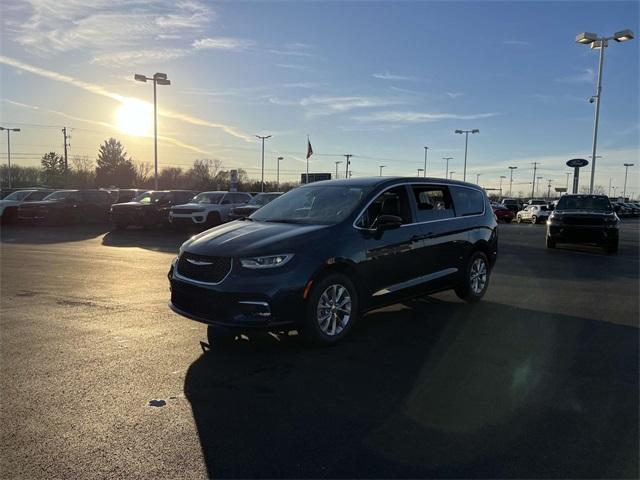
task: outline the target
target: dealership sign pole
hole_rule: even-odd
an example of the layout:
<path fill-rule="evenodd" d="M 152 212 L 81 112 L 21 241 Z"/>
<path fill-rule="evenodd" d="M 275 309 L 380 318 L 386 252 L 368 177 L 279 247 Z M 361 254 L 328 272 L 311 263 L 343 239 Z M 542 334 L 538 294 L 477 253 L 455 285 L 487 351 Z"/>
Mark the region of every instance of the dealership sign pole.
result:
<path fill-rule="evenodd" d="M 574 168 L 573 188 L 572 193 L 574 194 L 578 194 L 579 176 L 579 169 L 583 167 L 588 165 L 589 162 L 587 160 L 578 158 L 576 159 L 567 160 L 566 165 Z"/>

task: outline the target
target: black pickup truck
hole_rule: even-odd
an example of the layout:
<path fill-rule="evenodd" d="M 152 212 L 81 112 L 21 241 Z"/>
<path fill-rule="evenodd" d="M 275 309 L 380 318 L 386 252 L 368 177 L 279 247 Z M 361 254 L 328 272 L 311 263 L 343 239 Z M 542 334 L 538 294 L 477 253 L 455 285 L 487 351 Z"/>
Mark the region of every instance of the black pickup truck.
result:
<path fill-rule="evenodd" d="M 30 202 L 18 206 L 18 218 L 20 222 L 35 223 L 58 224 L 97 222 L 102 223 L 107 223 L 109 210 L 113 202 L 113 198 L 109 192 L 104 190 L 59 190 L 45 197 L 42 201 Z"/>
<path fill-rule="evenodd" d="M 198 192 L 186 190 L 167 190 L 163 191 L 147 191 L 134 198 L 129 202 L 113 204 L 110 211 L 111 222 L 115 224 L 116 229 L 124 229 L 130 226 L 135 226 L 150 227 L 162 225 L 168 225 L 168 218 L 171 207 L 175 205 L 181 205 L 189 202 Z"/>

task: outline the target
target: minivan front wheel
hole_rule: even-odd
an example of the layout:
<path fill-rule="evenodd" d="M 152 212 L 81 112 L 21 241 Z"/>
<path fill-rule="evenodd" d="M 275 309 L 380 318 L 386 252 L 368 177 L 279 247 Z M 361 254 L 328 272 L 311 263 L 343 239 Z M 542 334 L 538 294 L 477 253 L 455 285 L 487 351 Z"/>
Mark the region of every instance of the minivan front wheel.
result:
<path fill-rule="evenodd" d="M 308 299 L 307 309 L 302 332 L 305 338 L 313 343 L 323 345 L 330 345 L 340 342 L 350 331 L 356 319 L 358 308 L 358 302 L 356 288 L 347 276 L 338 273 L 326 276 L 315 285 Z"/>
<path fill-rule="evenodd" d="M 487 257 L 482 251 L 476 251 L 469 259 L 465 273 L 459 285 L 455 288 L 455 292 L 459 298 L 468 302 L 478 302 L 484 295 L 488 287 L 490 272 Z"/>

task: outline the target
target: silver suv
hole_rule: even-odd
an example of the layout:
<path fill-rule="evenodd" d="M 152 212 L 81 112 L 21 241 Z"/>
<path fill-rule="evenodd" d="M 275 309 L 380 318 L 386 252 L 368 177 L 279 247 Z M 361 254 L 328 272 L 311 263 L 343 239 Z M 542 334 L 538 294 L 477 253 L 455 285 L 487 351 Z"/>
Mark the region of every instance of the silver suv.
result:
<path fill-rule="evenodd" d="M 529 221 L 534 224 L 541 222 L 545 222 L 548 218 L 550 213 L 550 208 L 546 205 L 526 205 L 522 210 L 517 213 L 516 217 L 516 221 L 520 223 L 524 221 Z"/>
<path fill-rule="evenodd" d="M 172 207 L 169 214 L 169 222 L 177 229 L 191 227 L 197 227 L 210 228 L 225 222 L 229 221 L 229 213 L 234 208 L 245 204 L 252 198 L 249 193 L 237 192 L 213 191 L 211 192 L 203 192 L 195 196 L 189 203 Z"/>

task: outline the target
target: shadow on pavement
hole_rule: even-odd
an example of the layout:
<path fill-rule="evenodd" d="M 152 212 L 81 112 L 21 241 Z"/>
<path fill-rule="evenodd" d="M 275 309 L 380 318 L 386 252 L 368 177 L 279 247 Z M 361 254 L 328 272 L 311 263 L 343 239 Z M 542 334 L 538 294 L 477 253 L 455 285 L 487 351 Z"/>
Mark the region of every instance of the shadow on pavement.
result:
<path fill-rule="evenodd" d="M 47 244 L 73 242 L 82 241 L 98 237 L 102 235 L 110 229 L 109 224 L 85 224 L 81 225 L 65 226 L 33 225 L 18 224 L 16 225 L 4 225 L 0 226 L 0 240 L 4 243 L 31 244 Z"/>
<path fill-rule="evenodd" d="M 101 241 L 104 246 L 117 247 L 136 247 L 156 251 L 173 253 L 177 253 L 182 243 L 188 239 L 192 234 L 157 228 L 158 229 L 141 229 L 113 230 L 106 233 Z"/>
<path fill-rule="evenodd" d="M 310 349 L 293 337 L 279 339 L 260 333 L 224 349 L 214 349 L 198 358 L 187 371 L 184 392 L 192 407 L 208 472 L 211 477 L 574 477 L 638 477 L 638 332 L 635 328 L 505 306 L 488 302 L 470 305 L 423 298 L 364 316 L 347 343 L 332 348 Z"/>

